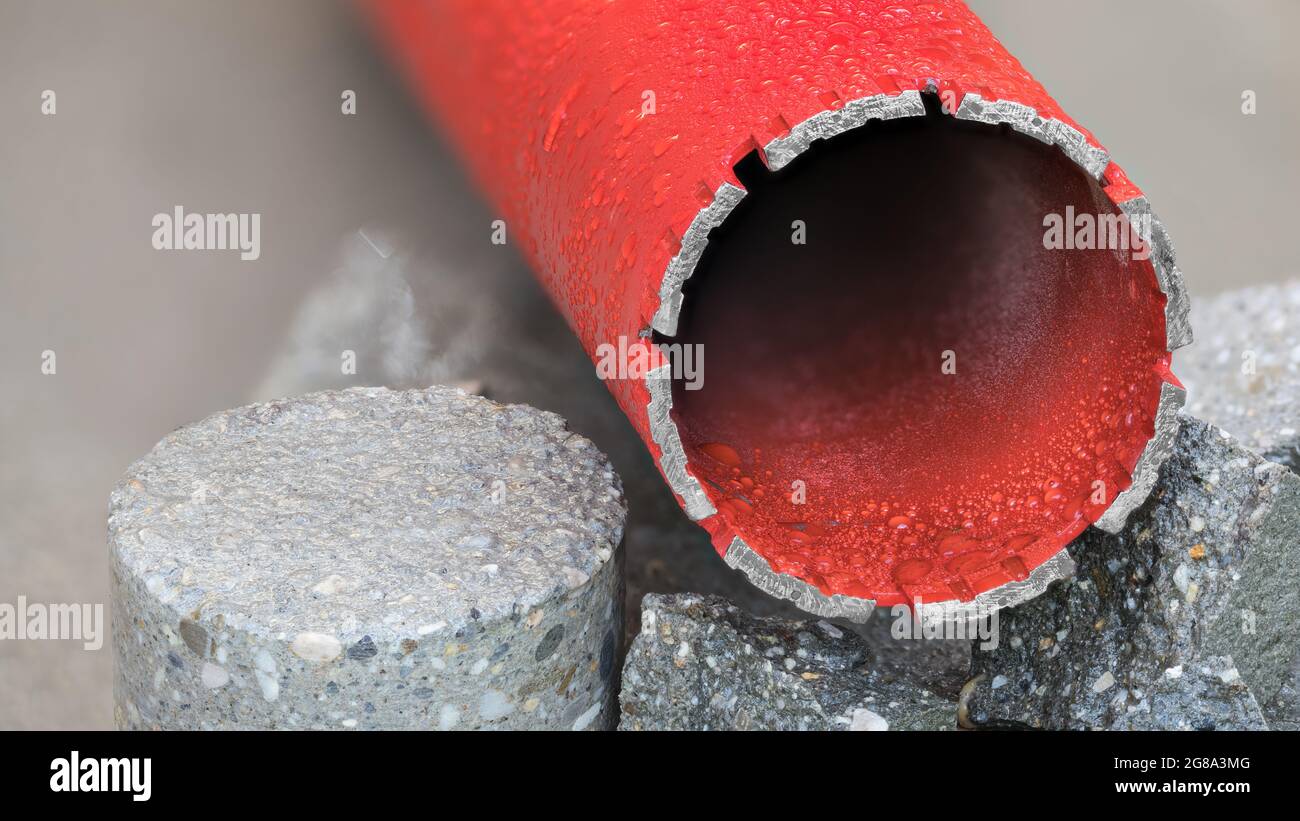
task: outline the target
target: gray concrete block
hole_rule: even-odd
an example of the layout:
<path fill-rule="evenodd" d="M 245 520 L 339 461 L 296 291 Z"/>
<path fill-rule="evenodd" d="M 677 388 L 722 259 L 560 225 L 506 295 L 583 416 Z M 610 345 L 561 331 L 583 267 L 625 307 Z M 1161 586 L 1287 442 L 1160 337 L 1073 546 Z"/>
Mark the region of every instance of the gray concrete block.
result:
<path fill-rule="evenodd" d="M 505 406 L 450 388 L 395 392 L 377 387 L 325 392 L 222 412 L 172 433 L 129 470 L 111 496 L 109 523 L 116 720 L 122 728 L 603 729 L 614 724 L 622 629 L 622 538 L 625 514 L 621 485 L 606 459 L 590 441 L 567 430 L 561 417 L 524 406 Z"/>
<path fill-rule="evenodd" d="M 867 643 L 859 636 L 827 621 L 793 621 L 752 617 L 723 598 L 714 596 L 649 594 L 643 599 L 641 630 L 630 647 L 624 671 L 621 730 L 939 730 L 956 728 L 956 705 L 873 659 Z"/>
<path fill-rule="evenodd" d="M 1179 353 L 1174 368 L 1189 388 L 1188 410 L 1234 434 L 1247 447 L 1268 459 L 1300 472 L 1300 279 L 1240 289 L 1195 301 L 1192 310 L 1193 323 L 1202 330 L 1197 343 Z M 1272 729 L 1300 730 L 1300 650 L 1294 637 L 1285 644 L 1296 652 L 1289 672 L 1276 696 L 1262 707 Z"/>
<path fill-rule="evenodd" d="M 1287 677 L 1300 623 L 1300 477 L 1243 448 L 1224 431 L 1196 419 L 1184 418 L 1174 449 L 1149 500 L 1115 536 L 1090 529 L 1068 548 L 1079 567 L 1073 579 L 1056 584 L 1035 601 L 1001 612 L 1001 640 L 994 650 L 973 649 L 973 677 L 961 696 L 964 722 L 976 726 L 1024 725 L 1060 729 L 1266 729 L 1261 706 L 1275 697 Z"/>

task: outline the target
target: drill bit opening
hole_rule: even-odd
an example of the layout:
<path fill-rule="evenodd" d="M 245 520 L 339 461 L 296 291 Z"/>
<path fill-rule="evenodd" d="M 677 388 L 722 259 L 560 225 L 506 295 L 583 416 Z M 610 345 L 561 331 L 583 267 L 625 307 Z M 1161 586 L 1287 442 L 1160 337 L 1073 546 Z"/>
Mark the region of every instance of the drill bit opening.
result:
<path fill-rule="evenodd" d="M 806 581 L 820 590 L 879 602 L 962 600 L 1029 575 L 1102 514 L 1125 487 L 1152 433 L 1162 385 L 1169 377 L 1163 296 L 1144 248 L 1112 229 L 1130 225 L 1094 179 L 1060 150 L 1004 127 L 957 120 L 939 113 L 930 97 L 927 116 L 877 121 L 815 144 L 780 172 L 768 172 L 755 152 L 735 168 L 748 193 L 710 237 L 696 271 L 685 284 L 677 334 L 661 341 L 701 345 L 709 367 L 699 391 L 673 384 L 673 415 L 691 470 L 718 511 L 714 542 L 740 538 L 779 572 Z"/>

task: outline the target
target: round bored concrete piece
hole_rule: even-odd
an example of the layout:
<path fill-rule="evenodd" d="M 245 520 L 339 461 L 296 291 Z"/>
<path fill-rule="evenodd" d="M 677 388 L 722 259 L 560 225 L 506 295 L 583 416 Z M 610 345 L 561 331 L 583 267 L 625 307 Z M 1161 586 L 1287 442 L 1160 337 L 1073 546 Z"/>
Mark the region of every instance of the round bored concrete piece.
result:
<path fill-rule="evenodd" d="M 355 389 L 325 392 L 226 411 L 173 432 L 130 469 L 111 495 L 109 522 L 117 724 L 124 728 L 356 728 L 360 729 L 607 728 L 617 719 L 616 680 L 622 632 L 621 540 L 625 513 L 620 483 L 606 459 L 589 440 L 568 431 L 561 417 L 524 406 L 505 406 L 446 387 L 420 390 Z"/>

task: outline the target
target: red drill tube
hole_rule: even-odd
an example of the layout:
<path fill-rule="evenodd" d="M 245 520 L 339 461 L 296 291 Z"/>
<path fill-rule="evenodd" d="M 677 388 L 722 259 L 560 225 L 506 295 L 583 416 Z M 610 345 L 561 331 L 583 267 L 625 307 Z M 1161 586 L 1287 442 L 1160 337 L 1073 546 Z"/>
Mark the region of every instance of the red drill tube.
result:
<path fill-rule="evenodd" d="M 1073 570 L 1064 546 L 1091 523 L 1115 532 L 1148 494 L 1171 444 L 1183 391 L 1169 369 L 1172 350 L 1190 341 L 1185 295 L 1167 236 L 1141 193 L 1090 133 L 1071 120 L 962 2 L 770 2 L 748 6 L 722 0 L 369 0 L 366 7 L 424 105 L 451 137 L 592 359 L 630 346 L 654 362 L 650 373 L 605 381 L 689 515 L 709 531 L 719 552 L 760 587 L 820 615 L 865 619 L 873 606 L 907 602 L 943 619 L 1022 602 Z M 1140 235 L 1149 254 L 1048 246 L 1044 233 L 1048 214 L 1117 216 Z M 655 344 L 702 344 L 709 367 L 701 391 L 669 379 Z"/>

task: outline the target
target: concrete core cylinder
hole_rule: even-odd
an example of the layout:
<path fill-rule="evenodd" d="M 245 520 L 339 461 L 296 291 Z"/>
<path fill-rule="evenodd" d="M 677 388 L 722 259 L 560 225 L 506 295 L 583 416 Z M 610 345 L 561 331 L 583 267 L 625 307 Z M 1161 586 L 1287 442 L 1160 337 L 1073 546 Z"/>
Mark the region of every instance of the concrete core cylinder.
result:
<path fill-rule="evenodd" d="M 325 392 L 222 412 L 172 433 L 130 469 L 111 495 L 109 523 L 116 722 L 122 729 L 609 729 L 617 720 L 617 680 L 623 631 L 621 542 L 626 510 L 619 481 L 602 452 L 553 414 L 436 387 L 424 390 L 355 389 Z"/>

